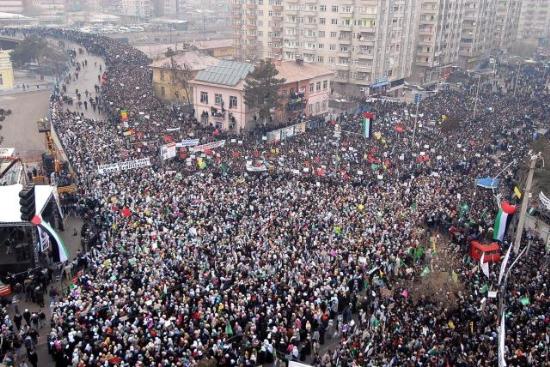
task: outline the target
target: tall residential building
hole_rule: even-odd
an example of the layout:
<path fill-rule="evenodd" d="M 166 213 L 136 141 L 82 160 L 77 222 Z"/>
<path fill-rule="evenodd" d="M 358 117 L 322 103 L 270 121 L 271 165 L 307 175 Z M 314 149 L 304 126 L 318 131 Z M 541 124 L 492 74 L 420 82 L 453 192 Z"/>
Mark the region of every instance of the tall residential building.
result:
<path fill-rule="evenodd" d="M 283 0 L 232 0 L 231 7 L 231 13 L 234 45 L 236 52 L 236 58 L 242 61 L 259 59 L 263 58 L 282 59 L 283 12 Z"/>
<path fill-rule="evenodd" d="M 0 12 L 15 13 L 19 14 L 23 13 L 24 9 L 24 5 L 23 0 L 0 0 Z"/>
<path fill-rule="evenodd" d="M 518 25 L 521 6 L 521 0 L 498 0 L 496 10 L 496 15 L 494 27 L 494 46 L 501 49 L 507 49 L 516 39 L 518 29 Z"/>
<path fill-rule="evenodd" d="M 350 95 L 360 95 L 377 93 L 402 83 L 405 78 L 410 76 L 414 56 L 419 0 L 284 0 L 283 60 L 301 59 L 307 62 L 323 63 L 336 73 L 332 85 L 336 92 Z"/>
<path fill-rule="evenodd" d="M 121 15 L 126 17 L 138 19 L 147 19 L 153 16 L 153 4 L 151 0 L 121 0 Z"/>
<path fill-rule="evenodd" d="M 495 25 L 496 4 L 497 0 L 465 0 L 464 20 L 462 26 L 462 35 L 459 55 L 462 66 L 467 67 L 472 67 L 481 60 L 489 55 L 490 51 L 495 48 L 495 35 L 494 31 Z"/>
<path fill-rule="evenodd" d="M 448 67 L 455 65 L 458 61 L 460 44 L 462 33 L 462 25 L 464 14 L 464 0 L 421 0 L 418 24 L 418 33 L 416 47 L 414 78 L 417 82 L 426 83 L 438 80 Z"/>
<path fill-rule="evenodd" d="M 541 38 L 550 37 L 550 0 L 523 0 L 521 6 L 521 10 L 518 28 L 518 39 L 531 39 L 533 40 Z"/>

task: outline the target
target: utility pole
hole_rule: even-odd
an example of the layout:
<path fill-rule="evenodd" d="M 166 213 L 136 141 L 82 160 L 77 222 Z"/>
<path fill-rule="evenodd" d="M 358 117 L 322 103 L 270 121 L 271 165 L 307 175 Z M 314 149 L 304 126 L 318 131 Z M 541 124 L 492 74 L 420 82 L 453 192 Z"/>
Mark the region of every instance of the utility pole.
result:
<path fill-rule="evenodd" d="M 523 197 L 520 211 L 520 215 L 517 228 L 516 229 L 516 235 L 514 243 L 514 252 L 516 255 L 519 251 L 525 223 L 527 207 L 531 194 L 532 181 L 537 160 L 541 157 L 540 153 L 531 156 L 529 170 L 525 190 L 523 194 Z"/>
<path fill-rule="evenodd" d="M 420 93 L 416 93 L 415 95 L 416 111 L 415 116 L 415 120 L 413 132 L 412 142 L 412 146 L 414 146 L 415 140 L 416 131 L 417 127 L 418 116 L 419 110 L 419 105 L 422 99 L 422 95 Z"/>
<path fill-rule="evenodd" d="M 479 93 L 481 77 L 481 75 L 478 75 L 478 81 L 475 100 L 474 106 L 473 117 L 475 120 L 477 110 L 477 106 Z"/>

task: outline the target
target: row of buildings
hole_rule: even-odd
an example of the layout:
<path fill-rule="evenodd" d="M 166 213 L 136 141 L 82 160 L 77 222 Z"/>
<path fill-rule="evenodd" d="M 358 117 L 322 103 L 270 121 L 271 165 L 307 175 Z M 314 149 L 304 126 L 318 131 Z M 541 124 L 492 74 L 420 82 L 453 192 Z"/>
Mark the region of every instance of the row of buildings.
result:
<path fill-rule="evenodd" d="M 231 10 L 235 50 L 239 60 L 253 60 L 267 58 L 278 60 L 302 60 L 306 62 L 323 64 L 335 71 L 334 88 L 338 93 L 359 95 L 375 93 L 382 89 L 387 92 L 399 87 L 407 77 L 419 83 L 427 83 L 437 80 L 453 66 L 471 67 L 487 57 L 494 50 L 507 48 L 518 39 L 536 39 L 550 36 L 550 1 L 544 0 L 232 0 Z"/>
<path fill-rule="evenodd" d="M 234 61 L 211 56 L 213 53 L 221 57 L 232 58 L 232 54 L 219 54 L 228 48 L 220 46 L 207 53 L 196 48 L 180 52 L 172 56 L 156 60 L 150 65 L 153 70 L 153 88 L 156 96 L 167 103 L 185 104 L 192 103 L 196 117 L 205 125 L 212 125 L 219 129 L 237 134 L 258 127 L 255 111 L 246 106 L 244 89 L 246 77 L 255 69 L 252 63 Z M 272 112 L 273 119 L 276 123 L 284 124 L 294 120 L 300 116 L 315 116 L 325 114 L 329 111 L 329 99 L 334 72 L 324 65 L 294 61 L 285 61 L 275 60 L 274 64 L 278 72 L 278 78 L 283 78 L 284 82 L 279 89 L 280 99 L 280 106 Z"/>

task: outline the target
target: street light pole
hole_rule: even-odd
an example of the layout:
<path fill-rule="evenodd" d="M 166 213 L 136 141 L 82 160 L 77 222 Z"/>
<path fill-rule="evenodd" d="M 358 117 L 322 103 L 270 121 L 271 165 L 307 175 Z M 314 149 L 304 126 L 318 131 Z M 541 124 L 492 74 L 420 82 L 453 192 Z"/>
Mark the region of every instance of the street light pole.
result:
<path fill-rule="evenodd" d="M 531 190 L 533 177 L 536 164 L 541 155 L 540 154 L 531 155 L 529 170 L 526 185 L 525 191 L 523 196 L 518 224 L 516 231 L 516 235 L 514 243 L 514 253 L 518 253 L 520 246 L 524 228 L 526 216 L 527 207 L 529 199 L 531 195 Z"/>

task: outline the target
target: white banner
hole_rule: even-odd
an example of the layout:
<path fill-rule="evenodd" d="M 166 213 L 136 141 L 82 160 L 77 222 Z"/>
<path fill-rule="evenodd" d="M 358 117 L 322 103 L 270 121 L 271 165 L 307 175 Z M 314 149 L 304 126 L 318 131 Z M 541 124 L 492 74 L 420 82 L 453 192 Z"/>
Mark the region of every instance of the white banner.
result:
<path fill-rule="evenodd" d="M 204 152 L 205 150 L 214 149 L 219 147 L 223 147 L 225 144 L 225 140 L 220 140 L 222 141 L 218 141 L 205 144 L 197 146 L 190 148 L 190 152 L 194 153 L 197 152 Z"/>
<path fill-rule="evenodd" d="M 197 146 L 199 143 L 199 139 L 185 139 L 187 140 L 183 140 L 180 142 L 176 143 L 176 147 L 179 148 Z"/>
<path fill-rule="evenodd" d="M 170 143 L 163 145 L 160 147 L 160 151 L 161 159 L 164 160 L 170 159 L 175 157 L 176 155 L 176 143 Z"/>
<path fill-rule="evenodd" d="M 0 158 L 7 158 L 11 157 L 14 153 L 15 152 L 15 148 L 0 148 Z"/>
<path fill-rule="evenodd" d="M 106 174 L 114 172 L 122 171 L 149 166 L 151 166 L 150 158 L 139 159 L 110 164 L 100 165 L 98 167 L 98 174 Z"/>
<path fill-rule="evenodd" d="M 539 198 L 541 202 L 545 208 L 546 210 L 550 210 L 550 199 L 541 191 L 539 194 Z"/>
<path fill-rule="evenodd" d="M 254 165 L 252 161 L 247 161 L 246 164 L 246 170 L 249 172 L 266 172 L 268 169 L 268 167 L 265 162 L 264 162 L 259 165 Z"/>

